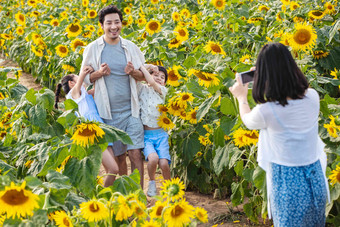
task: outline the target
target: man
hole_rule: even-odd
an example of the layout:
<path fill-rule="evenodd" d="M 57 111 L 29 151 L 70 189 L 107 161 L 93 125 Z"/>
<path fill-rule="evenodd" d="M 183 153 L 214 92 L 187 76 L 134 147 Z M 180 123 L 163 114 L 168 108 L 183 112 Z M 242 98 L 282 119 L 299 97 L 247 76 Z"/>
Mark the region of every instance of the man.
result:
<path fill-rule="evenodd" d="M 137 92 L 136 84 L 136 80 L 143 80 L 144 76 L 140 70 L 135 70 L 145 63 L 144 55 L 134 43 L 120 37 L 122 26 L 122 13 L 116 6 L 110 5 L 100 10 L 99 14 L 99 21 L 104 32 L 104 35 L 91 43 L 85 48 L 83 56 L 82 68 L 87 65 L 92 66 L 95 71 L 87 75 L 84 80 L 86 84 L 94 84 L 95 89 L 94 94 L 94 98 L 100 115 L 105 123 L 125 131 L 133 141 L 134 145 L 126 145 L 117 140 L 113 145 L 113 149 L 118 163 L 120 175 L 127 175 L 126 152 L 127 150 L 131 163 L 132 172 L 136 167 L 140 172 L 141 186 L 143 187 L 144 168 L 141 154 L 141 150 L 144 146 L 143 136 L 143 126 L 140 117 L 140 109 Z"/>

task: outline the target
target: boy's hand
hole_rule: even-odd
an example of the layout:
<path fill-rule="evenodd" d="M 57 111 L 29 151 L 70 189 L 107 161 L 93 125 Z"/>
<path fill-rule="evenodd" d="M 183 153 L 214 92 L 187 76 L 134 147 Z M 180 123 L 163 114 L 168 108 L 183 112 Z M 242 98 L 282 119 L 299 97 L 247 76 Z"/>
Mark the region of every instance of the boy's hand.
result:
<path fill-rule="evenodd" d="M 131 75 L 133 72 L 135 70 L 133 65 L 132 62 L 129 61 L 126 66 L 124 70 L 126 74 Z"/>

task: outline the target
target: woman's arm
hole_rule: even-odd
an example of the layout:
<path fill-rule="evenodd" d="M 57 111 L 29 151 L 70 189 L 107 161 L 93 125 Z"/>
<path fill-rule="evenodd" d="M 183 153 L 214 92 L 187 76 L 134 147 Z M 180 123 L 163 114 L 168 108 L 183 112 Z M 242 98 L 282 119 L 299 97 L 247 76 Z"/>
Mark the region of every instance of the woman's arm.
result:
<path fill-rule="evenodd" d="M 73 99 L 78 99 L 81 95 L 81 88 L 83 84 L 85 76 L 88 74 L 93 72 L 94 71 L 92 67 L 90 66 L 85 66 L 81 72 L 80 71 L 79 77 L 75 85 L 72 89 L 71 91 L 71 95 Z"/>
<path fill-rule="evenodd" d="M 238 73 L 236 73 L 236 82 L 233 86 L 229 88 L 230 91 L 238 101 L 239 105 L 239 110 L 241 118 L 246 114 L 250 112 L 251 110 L 248 103 L 247 99 L 248 91 L 248 83 L 246 84 L 242 84 L 241 79 Z"/>
<path fill-rule="evenodd" d="M 146 67 L 142 65 L 140 68 L 140 69 L 143 73 L 146 80 L 150 85 L 151 86 L 153 87 L 155 91 L 162 95 L 161 86 L 162 85 L 160 85 L 156 82 L 155 81 L 152 76 L 153 75 L 150 75 L 149 71 L 145 68 Z"/>

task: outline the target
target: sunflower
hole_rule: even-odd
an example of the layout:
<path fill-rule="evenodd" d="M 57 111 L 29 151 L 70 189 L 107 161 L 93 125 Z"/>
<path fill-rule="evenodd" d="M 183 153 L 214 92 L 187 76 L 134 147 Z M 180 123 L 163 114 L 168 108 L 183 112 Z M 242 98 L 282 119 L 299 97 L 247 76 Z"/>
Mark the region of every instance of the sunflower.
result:
<path fill-rule="evenodd" d="M 336 79 L 340 78 L 340 74 L 338 70 L 335 68 L 334 69 L 334 70 L 330 72 L 330 75 L 334 77 L 334 79 Z"/>
<path fill-rule="evenodd" d="M 206 44 L 204 48 L 207 53 L 211 52 L 213 55 L 220 54 L 224 56 L 226 55 L 226 54 L 222 47 L 218 42 L 208 41 L 208 43 Z"/>
<path fill-rule="evenodd" d="M 47 46 L 45 42 L 44 42 L 42 38 L 37 38 L 33 40 L 34 44 L 37 45 L 39 49 L 43 50 L 47 48 Z"/>
<path fill-rule="evenodd" d="M 62 227 L 73 227 L 73 226 L 72 222 L 70 218 L 66 213 L 65 211 L 57 211 L 53 214 L 53 218 L 55 221 L 57 226 Z"/>
<path fill-rule="evenodd" d="M 43 57 L 43 51 L 39 48 L 33 45 L 31 45 L 31 49 L 34 54 L 38 57 Z"/>
<path fill-rule="evenodd" d="M 78 38 L 74 39 L 71 43 L 71 47 L 72 51 L 73 51 L 75 52 L 77 48 L 77 47 L 81 46 L 80 47 L 86 46 L 86 42 L 83 41 Z"/>
<path fill-rule="evenodd" d="M 295 32 L 290 36 L 289 41 L 290 46 L 296 51 L 306 51 L 306 49 L 312 49 L 312 48 L 315 44 L 317 37 L 315 30 L 310 24 L 309 26 L 306 22 L 304 23 L 299 23 L 295 24 Z"/>
<path fill-rule="evenodd" d="M 316 19 L 321 19 L 325 16 L 325 12 L 321 10 L 313 10 L 309 12 L 308 15 L 308 16 L 313 18 Z"/>
<path fill-rule="evenodd" d="M 242 63 L 247 64 L 252 64 L 251 60 L 251 56 L 248 54 L 246 54 L 242 56 L 239 61 Z"/>
<path fill-rule="evenodd" d="M 169 109 L 168 109 L 166 105 L 162 104 L 164 105 L 159 104 L 158 106 L 158 110 L 162 113 L 167 113 Z"/>
<path fill-rule="evenodd" d="M 184 110 L 181 110 L 179 116 L 181 119 L 186 120 L 188 119 L 187 114 L 188 113 Z"/>
<path fill-rule="evenodd" d="M 200 86 L 204 86 L 208 88 L 212 86 L 214 86 L 218 85 L 220 81 L 216 74 L 204 72 L 194 69 L 190 69 L 188 73 L 188 75 L 195 75 L 199 80 L 199 84 Z"/>
<path fill-rule="evenodd" d="M 109 217 L 109 211 L 102 202 L 93 200 L 90 201 L 81 203 L 79 206 L 80 206 L 81 213 L 84 218 L 90 222 L 97 222 L 101 220 L 105 219 Z"/>
<path fill-rule="evenodd" d="M 82 29 L 82 28 L 80 24 L 78 23 L 72 23 L 67 26 L 66 30 L 68 37 L 77 37 L 80 33 L 81 35 Z"/>
<path fill-rule="evenodd" d="M 166 116 L 167 115 L 161 114 L 159 118 L 158 119 L 158 123 L 159 127 L 160 127 L 166 130 L 170 130 L 170 129 L 174 128 L 175 125 L 174 124 L 171 120 L 171 119 Z"/>
<path fill-rule="evenodd" d="M 195 210 L 195 215 L 198 220 L 203 223 L 207 223 L 208 222 L 208 218 L 207 211 L 203 208 L 199 207 L 196 207 Z"/>
<path fill-rule="evenodd" d="M 337 183 L 340 183 L 340 165 L 338 165 L 337 164 L 336 169 L 331 171 L 331 175 L 329 177 L 330 181 L 331 179 L 331 184 L 333 185 Z"/>
<path fill-rule="evenodd" d="M 193 109 L 187 113 L 187 117 L 188 115 L 187 120 L 192 124 L 197 124 L 197 107 Z"/>
<path fill-rule="evenodd" d="M 180 21 L 181 17 L 179 13 L 177 12 L 173 12 L 171 16 L 174 22 L 175 21 Z"/>
<path fill-rule="evenodd" d="M 27 162 L 23 165 L 27 168 L 31 168 L 30 167 L 33 162 L 32 160 L 30 160 L 26 161 Z"/>
<path fill-rule="evenodd" d="M 161 224 L 152 220 L 148 221 L 145 220 L 141 225 L 141 227 L 161 227 Z"/>
<path fill-rule="evenodd" d="M 175 38 L 171 40 L 170 41 L 168 45 L 168 46 L 170 49 L 174 48 L 178 48 L 182 43 L 182 41 L 177 39 L 178 38 Z"/>
<path fill-rule="evenodd" d="M 88 10 L 87 17 L 91 19 L 98 17 L 97 16 L 97 12 L 94 10 Z"/>
<path fill-rule="evenodd" d="M 166 198 L 170 201 L 176 201 L 182 199 L 184 195 L 184 191 L 185 187 L 183 183 L 184 182 L 181 182 L 179 178 L 174 178 L 170 180 L 165 180 L 162 185 L 161 188 L 160 194 L 165 198 Z"/>
<path fill-rule="evenodd" d="M 39 197 L 31 192 L 25 189 L 26 181 L 22 182 L 21 186 L 15 186 L 14 182 L 11 182 L 11 185 L 4 188 L 6 189 L 0 192 L 0 213 L 6 213 L 7 217 L 11 217 L 15 218 L 16 216 L 21 217 L 32 216 L 34 209 L 39 207 L 38 203 Z"/>
<path fill-rule="evenodd" d="M 141 220 L 146 218 L 147 217 L 146 208 L 145 204 L 139 201 L 137 201 L 132 203 L 132 211 L 134 216 Z"/>
<path fill-rule="evenodd" d="M 330 14 L 334 14 L 336 13 L 335 6 L 330 3 L 331 2 L 327 2 L 324 4 L 325 12 L 325 13 Z"/>
<path fill-rule="evenodd" d="M 190 11 L 187 9 L 185 8 L 181 10 L 180 13 L 181 17 L 185 18 L 189 18 L 191 15 Z"/>
<path fill-rule="evenodd" d="M 168 111 L 171 115 L 176 116 L 180 116 L 181 111 L 183 111 L 183 110 L 179 104 L 175 101 L 169 100 L 168 107 L 169 111 Z"/>
<path fill-rule="evenodd" d="M 292 1 L 290 5 L 290 9 L 293 11 L 300 7 L 300 5 L 296 2 Z"/>
<path fill-rule="evenodd" d="M 179 103 L 180 106 L 184 106 L 183 103 L 192 102 L 194 99 L 193 95 L 191 93 L 185 92 L 181 92 L 183 93 L 179 93 L 179 97 L 175 100 Z"/>
<path fill-rule="evenodd" d="M 209 136 L 204 136 L 200 135 L 198 139 L 200 143 L 204 146 L 206 146 L 210 144 L 212 144 L 212 143 L 209 138 Z"/>
<path fill-rule="evenodd" d="M 285 6 L 290 4 L 290 0 L 281 0 L 282 4 Z"/>
<path fill-rule="evenodd" d="M 265 19 L 262 17 L 251 17 L 253 18 L 249 18 L 247 21 L 248 24 L 254 24 L 258 22 L 262 21 Z"/>
<path fill-rule="evenodd" d="M 248 145 L 256 144 L 258 140 L 258 135 L 259 137 L 258 131 L 254 130 L 251 131 L 242 129 L 243 128 L 239 128 L 232 134 L 235 145 L 239 147 L 250 146 Z"/>
<path fill-rule="evenodd" d="M 167 83 L 172 86 L 176 87 L 180 85 L 180 82 L 179 81 L 182 77 L 179 72 L 179 70 L 183 67 L 175 65 L 173 67 L 168 69 L 168 78 Z"/>
<path fill-rule="evenodd" d="M 166 209 L 164 213 L 164 220 L 167 224 L 168 226 L 177 227 L 181 227 L 186 224 L 190 223 L 190 218 L 194 218 L 194 208 L 190 205 L 183 199 L 183 200 L 176 202 Z"/>
<path fill-rule="evenodd" d="M 146 20 L 145 17 L 140 17 L 137 21 L 138 26 L 142 26 L 148 22 Z"/>
<path fill-rule="evenodd" d="M 90 38 L 92 36 L 92 32 L 91 31 L 87 31 L 85 32 L 81 35 L 85 38 Z M 97 30 L 100 31 L 102 31 L 102 29 Z M 98 35 L 100 36 L 99 33 Z"/>
<path fill-rule="evenodd" d="M 50 25 L 54 26 L 55 27 L 59 26 L 59 24 L 60 24 L 58 19 L 52 19 L 50 23 Z"/>
<path fill-rule="evenodd" d="M 24 28 L 20 26 L 18 28 L 17 26 L 16 33 L 21 36 L 22 35 L 24 34 Z"/>
<path fill-rule="evenodd" d="M 62 69 L 63 69 L 67 72 L 71 72 L 71 73 L 75 72 L 75 68 L 73 66 L 66 64 L 65 63 L 62 67 Z"/>
<path fill-rule="evenodd" d="M 211 2 L 216 9 L 220 10 L 224 10 L 224 9 L 226 5 L 226 1 L 224 0 L 212 0 Z"/>
<path fill-rule="evenodd" d="M 67 19 L 68 15 L 66 11 L 60 13 L 61 19 L 62 20 Z"/>
<path fill-rule="evenodd" d="M 82 3 L 83 7 L 87 7 L 89 4 L 89 0 L 82 0 Z"/>
<path fill-rule="evenodd" d="M 182 42 L 186 41 L 189 37 L 189 33 L 187 29 L 183 27 L 179 26 L 177 26 L 174 30 L 175 36 L 176 34 L 176 39 L 180 41 L 181 42 Z"/>
<path fill-rule="evenodd" d="M 285 14 L 282 12 L 278 12 L 276 15 L 276 20 L 278 21 L 282 21 L 285 19 L 281 16 Z"/>
<path fill-rule="evenodd" d="M 4 39 L 0 39 L 0 46 L 4 46 L 5 42 L 5 40 Z"/>
<path fill-rule="evenodd" d="M 151 209 L 150 218 L 152 219 L 156 218 L 154 219 L 160 218 L 162 217 L 162 213 L 164 209 L 167 205 L 167 202 L 157 201 L 153 207 Z"/>
<path fill-rule="evenodd" d="M 147 31 L 149 35 L 154 35 L 152 34 L 157 33 L 161 31 L 161 25 L 158 21 L 154 20 L 150 20 L 146 25 L 146 31 Z"/>
<path fill-rule="evenodd" d="M 117 199 L 117 201 L 119 205 L 118 212 L 117 210 L 115 219 L 118 221 L 121 221 L 126 220 L 131 216 L 133 215 L 133 211 L 130 207 L 130 205 L 129 203 L 124 196 L 120 195 Z"/>
<path fill-rule="evenodd" d="M 23 25 L 21 26 L 25 26 L 25 20 L 26 22 L 25 17 L 25 15 L 19 12 L 15 14 L 15 18 L 18 24 Z"/>
<path fill-rule="evenodd" d="M 54 49 L 56 49 L 56 53 L 58 56 L 63 58 L 67 56 L 69 52 L 68 48 L 67 47 L 67 46 L 60 44 Z"/>
<path fill-rule="evenodd" d="M 1 91 L 0 94 L 0 100 L 7 98 L 6 97 Z"/>
<path fill-rule="evenodd" d="M 81 123 L 79 126 L 78 124 L 75 132 L 71 139 L 75 145 L 76 144 L 85 147 L 89 145 L 94 143 L 95 139 L 98 141 L 98 138 L 96 137 L 102 137 L 106 134 L 105 133 L 99 126 L 98 123 L 91 122 L 87 122 L 85 123 Z"/>
<path fill-rule="evenodd" d="M 259 11 L 263 11 L 268 12 L 269 10 L 269 8 L 267 6 L 263 5 L 261 5 L 258 9 Z"/>
<path fill-rule="evenodd" d="M 35 0 L 31 0 L 27 1 L 27 4 L 32 7 L 35 8 L 37 5 L 37 1 Z"/>
<path fill-rule="evenodd" d="M 315 59 L 319 59 L 327 57 L 329 54 L 329 52 L 321 50 L 315 50 L 317 51 L 313 51 L 313 56 Z"/>
<path fill-rule="evenodd" d="M 304 19 L 301 17 L 297 17 L 297 16 L 293 18 L 293 22 L 296 23 L 300 23 L 304 22 Z"/>
<path fill-rule="evenodd" d="M 326 128 L 330 136 L 335 137 L 333 138 L 337 138 L 338 137 L 337 133 L 338 129 L 340 132 L 340 126 L 335 123 L 335 120 L 339 118 L 337 117 L 336 119 L 334 116 L 330 115 L 329 117 L 331 120 L 329 124 L 324 124 L 324 128 Z"/>

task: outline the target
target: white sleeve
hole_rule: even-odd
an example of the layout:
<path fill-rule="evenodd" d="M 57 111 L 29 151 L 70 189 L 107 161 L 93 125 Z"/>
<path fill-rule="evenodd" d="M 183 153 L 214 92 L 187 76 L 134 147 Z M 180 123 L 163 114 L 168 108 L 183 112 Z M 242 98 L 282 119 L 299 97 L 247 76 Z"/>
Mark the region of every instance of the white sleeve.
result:
<path fill-rule="evenodd" d="M 169 89 L 164 86 L 160 86 L 162 94 L 160 96 L 164 99 L 165 99 L 168 91 L 168 90 Z"/>
<path fill-rule="evenodd" d="M 267 125 L 264 117 L 262 113 L 261 112 L 261 105 L 257 105 L 248 113 L 243 115 L 242 120 L 246 127 L 250 129 L 262 129 L 267 127 Z"/>
<path fill-rule="evenodd" d="M 85 97 L 86 93 L 87 93 L 85 88 L 82 86 L 81 89 L 81 94 L 79 98 L 75 99 L 72 97 L 72 88 L 70 91 L 66 96 L 67 99 L 71 99 L 72 100 L 78 104 L 79 104 L 80 101 L 84 99 L 85 99 Z"/>

